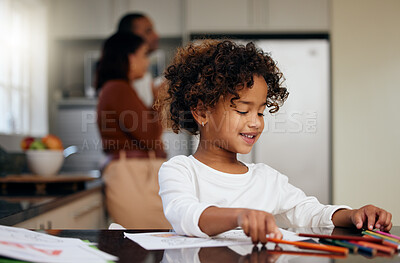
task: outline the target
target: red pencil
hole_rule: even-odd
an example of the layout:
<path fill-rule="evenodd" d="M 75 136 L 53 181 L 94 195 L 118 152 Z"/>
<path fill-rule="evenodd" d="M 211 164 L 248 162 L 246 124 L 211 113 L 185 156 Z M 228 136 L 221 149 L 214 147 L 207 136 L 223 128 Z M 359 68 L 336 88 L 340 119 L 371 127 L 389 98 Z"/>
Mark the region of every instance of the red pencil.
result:
<path fill-rule="evenodd" d="M 400 245 L 398 245 L 395 243 L 393 243 L 389 241 L 382 239 L 382 245 L 388 246 L 394 248 L 394 249 L 399 250 L 400 249 Z M 377 240 L 375 239 L 379 239 L 372 236 L 366 235 L 363 236 L 363 237 L 371 240 L 372 241 Z"/>
<path fill-rule="evenodd" d="M 345 258 L 348 256 L 345 254 L 332 253 L 328 253 L 322 252 L 323 253 L 317 252 L 308 252 L 300 251 L 278 250 L 265 250 L 270 254 L 286 254 L 293 255 L 306 256 L 321 257 L 325 257 L 339 259 Z"/>
<path fill-rule="evenodd" d="M 348 248 L 319 244 L 310 243 L 306 242 L 292 241 L 288 241 L 279 239 L 271 238 L 266 239 L 270 242 L 286 244 L 292 245 L 296 246 L 300 248 L 327 251 L 335 253 L 338 253 L 347 255 L 349 251 Z"/>
<path fill-rule="evenodd" d="M 323 235 L 313 234 L 299 233 L 298 235 L 303 237 L 320 238 L 330 239 L 343 240 L 362 241 L 371 242 L 375 243 L 382 244 L 382 239 L 376 238 L 374 240 L 367 238 L 359 236 L 341 235 Z"/>
<path fill-rule="evenodd" d="M 381 245 L 374 243 L 367 242 L 363 241 L 357 241 L 358 244 L 363 246 L 377 249 L 379 251 L 392 255 L 394 254 L 396 250 L 394 248 Z"/>

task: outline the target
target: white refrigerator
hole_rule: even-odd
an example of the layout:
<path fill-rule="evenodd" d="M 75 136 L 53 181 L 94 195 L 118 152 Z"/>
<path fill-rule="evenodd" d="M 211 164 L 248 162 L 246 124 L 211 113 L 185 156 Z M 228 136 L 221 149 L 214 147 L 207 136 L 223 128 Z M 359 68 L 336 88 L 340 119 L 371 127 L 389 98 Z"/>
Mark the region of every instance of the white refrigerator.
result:
<path fill-rule="evenodd" d="M 316 196 L 321 203 L 327 204 L 331 202 L 331 126 L 330 71 L 330 54 L 329 39 L 286 39 L 284 40 L 254 40 L 257 46 L 270 54 L 277 64 L 286 79 L 285 84 L 290 94 L 283 107 L 275 114 L 265 113 L 265 130 L 249 155 L 240 155 L 241 160 L 248 162 L 265 163 L 289 177 L 289 182 L 300 188 L 308 195 Z"/>

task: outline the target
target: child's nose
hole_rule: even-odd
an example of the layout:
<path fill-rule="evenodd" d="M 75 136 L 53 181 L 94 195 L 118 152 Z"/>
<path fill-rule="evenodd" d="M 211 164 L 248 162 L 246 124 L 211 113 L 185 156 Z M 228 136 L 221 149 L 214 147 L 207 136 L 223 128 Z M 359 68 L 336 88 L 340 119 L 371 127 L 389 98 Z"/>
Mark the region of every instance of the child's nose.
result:
<path fill-rule="evenodd" d="M 263 117 L 260 117 L 257 112 L 257 114 L 251 116 L 251 118 L 249 122 L 249 126 L 252 128 L 257 128 L 257 129 L 261 127 L 263 121 Z"/>

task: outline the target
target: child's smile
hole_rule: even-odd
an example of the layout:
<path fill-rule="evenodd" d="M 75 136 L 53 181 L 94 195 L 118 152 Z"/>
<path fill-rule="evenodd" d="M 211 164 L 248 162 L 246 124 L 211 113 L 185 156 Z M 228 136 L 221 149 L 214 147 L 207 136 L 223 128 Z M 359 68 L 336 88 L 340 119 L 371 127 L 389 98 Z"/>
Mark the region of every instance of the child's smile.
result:
<path fill-rule="evenodd" d="M 234 153 L 246 154 L 250 152 L 254 144 L 258 139 L 264 128 L 264 124 L 263 113 L 266 107 L 267 89 L 267 85 L 263 77 L 255 75 L 253 88 L 245 88 L 239 92 L 239 99 L 233 101 L 235 105 L 231 105 L 231 98 L 221 99 L 212 111 L 208 113 L 207 117 L 208 121 L 207 126 L 203 127 L 201 133 L 201 138 L 206 140 L 221 149 Z"/>
<path fill-rule="evenodd" d="M 256 136 L 259 134 L 255 133 L 240 133 L 240 136 L 241 134 L 243 140 L 249 144 L 254 144 L 256 140 Z"/>

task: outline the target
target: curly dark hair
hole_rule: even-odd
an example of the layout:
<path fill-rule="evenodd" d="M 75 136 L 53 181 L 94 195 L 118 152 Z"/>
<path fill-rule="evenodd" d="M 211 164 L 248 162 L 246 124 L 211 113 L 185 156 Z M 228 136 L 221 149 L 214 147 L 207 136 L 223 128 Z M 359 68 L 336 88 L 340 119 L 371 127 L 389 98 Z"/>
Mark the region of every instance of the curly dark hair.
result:
<path fill-rule="evenodd" d="M 164 122 L 177 134 L 180 130 L 185 130 L 194 135 L 200 132 L 191 112 L 198 104 L 199 100 L 203 102 L 204 106 L 209 109 L 214 107 L 221 97 L 232 95 L 231 106 L 235 107 L 234 101 L 239 99 L 238 92 L 246 87 L 251 88 L 254 83 L 253 76 L 258 75 L 264 78 L 268 86 L 266 105 L 270 108 L 269 112 L 276 113 L 288 97 L 288 91 L 282 84 L 284 79 L 282 74 L 271 57 L 258 48 L 251 42 L 246 45 L 240 45 L 230 40 L 204 40 L 200 43 L 189 43 L 186 47 L 178 49 L 173 61 L 165 71 L 166 84 L 164 90 L 160 92 L 159 99 L 156 105 L 161 111 Z"/>

